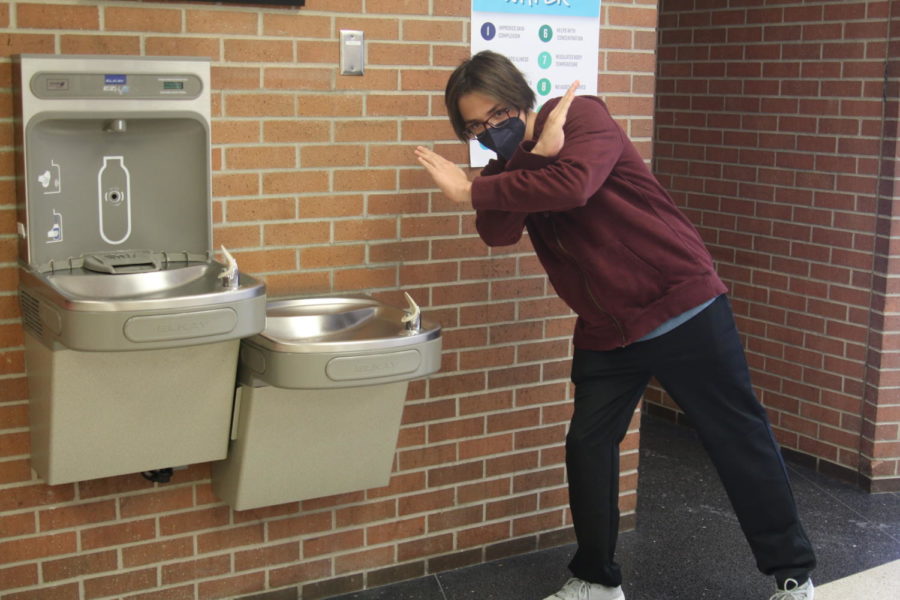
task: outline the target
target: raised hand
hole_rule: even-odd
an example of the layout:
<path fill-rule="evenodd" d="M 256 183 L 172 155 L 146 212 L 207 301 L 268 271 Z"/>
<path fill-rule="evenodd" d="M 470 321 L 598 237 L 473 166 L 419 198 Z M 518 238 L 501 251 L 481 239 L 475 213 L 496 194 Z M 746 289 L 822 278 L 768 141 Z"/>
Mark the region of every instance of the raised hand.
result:
<path fill-rule="evenodd" d="M 532 153 L 547 157 L 556 156 L 562 149 L 565 139 L 563 128 L 566 120 L 568 111 L 580 82 L 576 80 L 572 83 L 563 97 L 548 115 L 540 136 L 531 151 Z"/>
<path fill-rule="evenodd" d="M 471 183 L 467 174 L 458 166 L 429 149 L 419 145 L 415 150 L 418 162 L 424 167 L 447 198 L 458 203 L 471 202 Z"/>

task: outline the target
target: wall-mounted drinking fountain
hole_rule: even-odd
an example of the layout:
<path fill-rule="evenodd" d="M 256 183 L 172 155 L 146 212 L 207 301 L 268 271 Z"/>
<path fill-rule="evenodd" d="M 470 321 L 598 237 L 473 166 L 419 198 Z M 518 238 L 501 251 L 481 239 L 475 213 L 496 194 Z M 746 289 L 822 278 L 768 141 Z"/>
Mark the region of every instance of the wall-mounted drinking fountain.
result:
<path fill-rule="evenodd" d="M 205 60 L 28 55 L 16 58 L 18 144 L 22 155 L 19 161 L 20 298 L 26 333 L 26 359 L 29 382 L 33 467 L 50 485 L 221 459 L 226 455 L 240 339 L 261 332 L 265 323 L 265 288 L 260 282 L 238 271 L 227 251 L 224 265 L 213 258 L 211 225 L 209 62 Z"/>
<path fill-rule="evenodd" d="M 382 486 L 389 483 L 408 382 L 439 370 L 441 355 L 441 327 L 436 323 L 422 319 L 418 308 L 408 295 L 409 307 L 406 311 L 364 295 L 270 300 L 265 331 L 242 341 L 232 436 L 228 459 L 212 464 L 213 491 L 235 509 L 242 510 Z"/>

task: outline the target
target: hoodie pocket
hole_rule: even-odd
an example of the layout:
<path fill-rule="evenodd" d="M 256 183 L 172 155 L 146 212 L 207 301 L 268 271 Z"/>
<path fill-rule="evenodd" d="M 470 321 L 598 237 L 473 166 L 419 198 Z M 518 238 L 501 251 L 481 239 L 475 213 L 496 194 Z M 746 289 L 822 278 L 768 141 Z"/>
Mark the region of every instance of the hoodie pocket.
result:
<path fill-rule="evenodd" d="M 603 296 L 613 295 L 617 296 L 617 305 L 646 306 L 657 300 L 663 293 L 665 286 L 665 277 L 661 271 L 621 242 L 602 248 L 600 260 L 605 264 L 599 266 L 600 276 L 597 281 L 605 287 L 600 291 Z"/>

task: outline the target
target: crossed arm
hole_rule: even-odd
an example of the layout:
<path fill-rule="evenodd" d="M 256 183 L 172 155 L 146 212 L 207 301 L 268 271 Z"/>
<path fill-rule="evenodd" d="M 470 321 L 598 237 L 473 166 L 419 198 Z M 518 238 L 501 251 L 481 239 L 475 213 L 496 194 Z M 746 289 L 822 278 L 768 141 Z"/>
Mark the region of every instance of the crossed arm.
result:
<path fill-rule="evenodd" d="M 417 146 L 415 152 L 418 162 L 425 168 L 441 191 L 451 200 L 458 203 L 470 203 L 472 182 L 464 170 L 435 152 L 422 146 Z M 556 156 L 562 148 L 565 141 L 563 129 L 568 111 L 580 83 L 576 81 L 569 88 L 561 100 L 548 116 L 543 131 L 531 151 L 532 153 L 547 157 Z"/>

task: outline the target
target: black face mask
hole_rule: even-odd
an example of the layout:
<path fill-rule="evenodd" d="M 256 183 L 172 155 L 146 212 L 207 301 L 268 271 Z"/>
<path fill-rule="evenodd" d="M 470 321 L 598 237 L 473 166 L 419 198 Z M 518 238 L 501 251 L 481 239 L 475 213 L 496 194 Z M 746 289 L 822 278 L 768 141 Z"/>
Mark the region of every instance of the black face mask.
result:
<path fill-rule="evenodd" d="M 526 127 L 522 119 L 515 117 L 507 120 L 498 127 L 488 128 L 483 132 L 477 136 L 477 140 L 486 147 L 492 150 L 508 161 L 512 156 L 518 146 L 524 138 Z"/>

